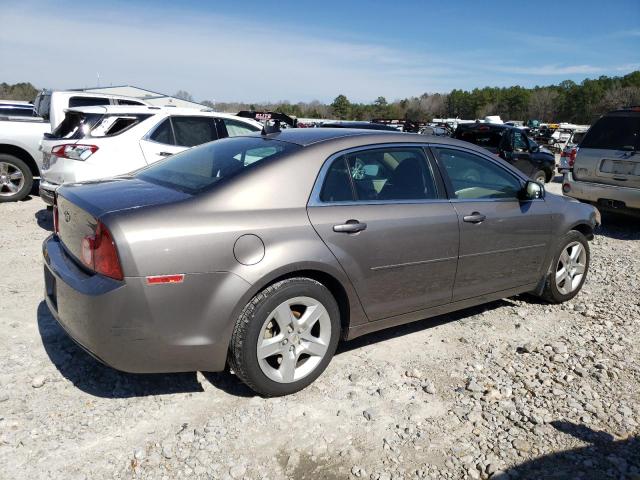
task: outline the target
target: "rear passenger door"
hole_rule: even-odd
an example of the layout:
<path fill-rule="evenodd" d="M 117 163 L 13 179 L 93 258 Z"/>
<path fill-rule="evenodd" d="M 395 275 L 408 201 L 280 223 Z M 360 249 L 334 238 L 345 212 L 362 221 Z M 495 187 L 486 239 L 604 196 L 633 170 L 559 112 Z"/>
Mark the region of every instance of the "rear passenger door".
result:
<path fill-rule="evenodd" d="M 373 148 L 363 148 L 336 155 L 327 162 L 321 172 L 308 207 L 309 217 L 316 231 L 341 264 L 356 289 L 368 317 L 372 321 L 448 303 L 451 299 L 457 261 L 459 235 L 457 215 L 453 207 L 444 197 L 444 191 L 431 163 L 420 146 L 389 146 Z"/>

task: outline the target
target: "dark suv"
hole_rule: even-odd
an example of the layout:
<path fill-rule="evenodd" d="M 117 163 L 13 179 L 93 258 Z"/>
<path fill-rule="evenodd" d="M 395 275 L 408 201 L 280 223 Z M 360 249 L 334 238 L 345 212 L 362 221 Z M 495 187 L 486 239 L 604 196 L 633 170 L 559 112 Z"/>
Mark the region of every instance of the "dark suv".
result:
<path fill-rule="evenodd" d="M 502 124 L 472 123 L 474 124 L 462 124 L 458 126 L 454 134 L 454 138 L 466 141 L 485 148 L 514 166 L 531 178 L 541 183 L 548 182 L 553 178 L 555 167 L 555 159 L 553 154 L 540 146 L 531 139 L 519 128 Z"/>

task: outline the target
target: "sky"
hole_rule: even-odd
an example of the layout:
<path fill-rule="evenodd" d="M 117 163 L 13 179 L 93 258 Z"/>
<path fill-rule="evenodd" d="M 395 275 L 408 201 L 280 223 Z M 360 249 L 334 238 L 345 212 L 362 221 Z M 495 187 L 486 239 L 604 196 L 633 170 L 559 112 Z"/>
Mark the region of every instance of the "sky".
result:
<path fill-rule="evenodd" d="M 602 75 L 619 76 L 640 69 L 640 0 L 593 0 L 541 2 L 450 0 L 381 0 L 179 1 L 147 0 L 85 1 L 0 0 L 0 82 L 30 82 L 40 88 L 60 89 L 129 84 L 168 94 L 185 89 L 197 100 L 258 102 L 287 100 L 331 102 L 338 94 L 344 94 L 352 101 L 371 102 L 381 95 L 390 100 L 430 93 L 487 86 L 548 85 L 569 79 L 577 82 Z"/>

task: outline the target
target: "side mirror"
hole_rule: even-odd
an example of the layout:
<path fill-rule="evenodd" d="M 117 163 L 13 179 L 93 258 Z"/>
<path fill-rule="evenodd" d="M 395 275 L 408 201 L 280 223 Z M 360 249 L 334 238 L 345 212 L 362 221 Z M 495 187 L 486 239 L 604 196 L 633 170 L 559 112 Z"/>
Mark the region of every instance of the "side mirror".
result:
<path fill-rule="evenodd" d="M 535 181 L 529 180 L 525 185 L 521 193 L 520 198 L 523 200 L 531 200 L 544 198 L 545 194 L 545 189 L 543 185 Z"/>

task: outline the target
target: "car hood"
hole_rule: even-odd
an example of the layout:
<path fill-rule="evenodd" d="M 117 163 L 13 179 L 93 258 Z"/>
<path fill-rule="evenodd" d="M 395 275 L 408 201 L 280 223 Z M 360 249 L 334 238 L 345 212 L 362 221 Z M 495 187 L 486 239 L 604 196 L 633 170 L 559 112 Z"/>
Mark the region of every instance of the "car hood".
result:
<path fill-rule="evenodd" d="M 75 184 L 65 184 L 56 192 L 97 218 L 105 214 L 116 211 L 126 210 L 177 202 L 191 198 L 189 194 L 173 189 L 130 177 L 120 177 L 112 179 L 92 182 L 86 182 Z"/>

